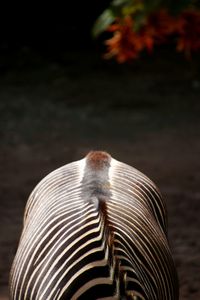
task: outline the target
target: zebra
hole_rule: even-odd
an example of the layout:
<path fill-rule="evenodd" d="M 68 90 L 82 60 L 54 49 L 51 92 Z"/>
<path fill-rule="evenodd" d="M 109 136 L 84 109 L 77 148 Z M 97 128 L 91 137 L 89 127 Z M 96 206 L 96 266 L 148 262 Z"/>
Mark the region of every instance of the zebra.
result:
<path fill-rule="evenodd" d="M 169 245 L 167 234 L 167 219 L 166 206 L 156 185 L 145 175 L 136 169 L 111 157 L 107 152 L 99 151 L 92 151 L 82 159 L 63 166 L 50 173 L 35 187 L 30 196 L 25 207 L 23 228 L 17 251 L 12 266 L 10 274 L 10 300 L 61 300 L 92 299 L 173 300 L 178 300 L 178 278 Z"/>

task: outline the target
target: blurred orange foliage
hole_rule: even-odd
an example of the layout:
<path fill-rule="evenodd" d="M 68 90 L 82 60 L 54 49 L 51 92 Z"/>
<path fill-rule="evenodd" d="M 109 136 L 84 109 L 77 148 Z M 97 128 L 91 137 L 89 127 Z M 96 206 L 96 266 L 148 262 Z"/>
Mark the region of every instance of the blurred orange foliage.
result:
<path fill-rule="evenodd" d="M 177 51 L 184 52 L 187 58 L 191 58 L 191 52 L 194 51 L 199 51 L 200 49 L 200 11 L 194 11 L 190 10 L 192 11 L 186 11 L 181 14 L 179 18 L 179 22 L 180 26 L 178 31 L 177 44 L 177 48 L 176 46 Z"/>
<path fill-rule="evenodd" d="M 191 52 L 200 50 L 200 11 L 192 10 L 188 10 L 181 12 L 181 14 L 177 16 L 171 16 L 167 10 L 161 9 L 160 11 L 154 12 L 147 17 L 143 25 L 142 25 L 137 32 L 134 28 L 134 20 L 130 15 L 122 19 L 118 18 L 115 23 L 108 27 L 108 31 L 112 32 L 113 36 L 109 39 L 105 41 L 107 48 L 107 52 L 104 57 L 107 58 L 116 57 L 117 62 L 122 63 L 139 57 L 140 51 L 146 50 L 151 53 L 155 45 L 165 43 L 171 40 L 175 41 L 177 51 L 184 52 L 187 58 L 191 58 Z"/>
<path fill-rule="evenodd" d="M 110 26 L 107 30 L 114 33 L 113 37 L 105 42 L 108 48 L 108 52 L 105 54 L 105 58 L 110 58 L 115 56 L 118 62 L 121 63 L 134 58 L 137 58 L 140 51 L 143 50 L 143 45 L 141 37 L 139 34 L 133 31 L 133 22 L 134 22 L 132 18 L 128 16 L 122 20 L 118 19 L 115 24 Z"/>

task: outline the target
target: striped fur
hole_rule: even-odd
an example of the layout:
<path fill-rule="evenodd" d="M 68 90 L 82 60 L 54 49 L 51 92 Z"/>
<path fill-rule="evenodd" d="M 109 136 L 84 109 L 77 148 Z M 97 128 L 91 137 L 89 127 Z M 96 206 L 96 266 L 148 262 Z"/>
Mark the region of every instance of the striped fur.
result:
<path fill-rule="evenodd" d="M 66 165 L 56 170 L 43 179 L 35 188 L 29 198 L 24 215 L 24 226 L 19 245 L 12 267 L 10 279 L 10 299 L 15 300 L 98 299 L 125 299 L 178 300 L 178 288 L 176 272 L 167 240 L 166 208 L 158 190 L 151 180 L 135 169 L 114 159 L 107 152 L 89 152 L 86 158 Z"/>

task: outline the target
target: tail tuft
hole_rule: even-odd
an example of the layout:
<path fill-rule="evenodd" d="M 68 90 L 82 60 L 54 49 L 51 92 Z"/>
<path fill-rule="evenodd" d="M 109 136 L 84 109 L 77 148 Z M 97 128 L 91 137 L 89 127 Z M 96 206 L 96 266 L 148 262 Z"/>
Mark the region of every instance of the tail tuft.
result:
<path fill-rule="evenodd" d="M 87 159 L 87 163 L 90 167 L 91 169 L 96 170 L 101 170 L 105 168 L 109 168 L 111 159 L 111 157 L 107 152 L 99 151 L 92 151 L 90 152 L 89 152 L 86 158 Z"/>

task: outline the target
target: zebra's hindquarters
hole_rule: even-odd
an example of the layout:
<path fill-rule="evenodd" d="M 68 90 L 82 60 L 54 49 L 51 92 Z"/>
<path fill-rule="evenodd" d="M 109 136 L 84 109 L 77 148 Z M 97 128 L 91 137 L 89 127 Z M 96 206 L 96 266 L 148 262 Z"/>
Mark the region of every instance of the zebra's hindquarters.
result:
<path fill-rule="evenodd" d="M 145 176 L 134 168 L 117 161 L 104 152 L 90 152 L 87 157 L 79 161 L 66 165 L 51 173 L 40 182 L 30 196 L 25 211 L 24 226 L 17 253 L 13 263 L 10 283 L 11 299 L 16 300 L 91 299 L 105 298 L 120 299 L 132 299 L 136 296 L 140 299 L 164 300 L 169 299 L 178 300 L 178 292 L 177 277 L 169 247 L 166 235 L 166 213 L 163 201 L 155 185 Z"/>

